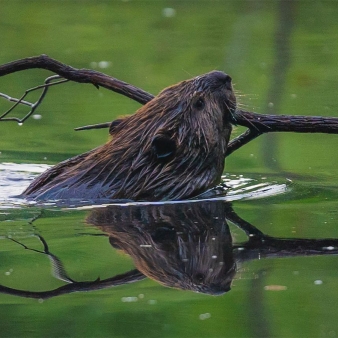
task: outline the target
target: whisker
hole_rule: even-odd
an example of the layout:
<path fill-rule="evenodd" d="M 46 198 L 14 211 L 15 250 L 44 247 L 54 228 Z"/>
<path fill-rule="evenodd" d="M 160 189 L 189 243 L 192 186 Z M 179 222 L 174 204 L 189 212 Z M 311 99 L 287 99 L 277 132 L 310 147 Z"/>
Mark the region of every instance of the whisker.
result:
<path fill-rule="evenodd" d="M 235 114 L 237 110 L 237 106 L 233 108 L 230 107 L 227 103 L 226 101 L 225 104 L 225 105 L 228 110 L 230 113 L 232 119 L 235 125 L 236 124 L 237 118 L 236 120 Z"/>

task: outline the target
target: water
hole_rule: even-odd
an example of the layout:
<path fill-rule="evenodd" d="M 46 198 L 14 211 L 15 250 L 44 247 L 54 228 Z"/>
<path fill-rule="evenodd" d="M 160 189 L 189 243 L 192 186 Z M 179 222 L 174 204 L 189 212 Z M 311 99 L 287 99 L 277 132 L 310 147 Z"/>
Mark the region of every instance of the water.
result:
<path fill-rule="evenodd" d="M 15 197 L 39 174 L 55 163 L 93 148 L 107 140 L 106 130 L 74 132 L 74 127 L 108 121 L 135 111 L 140 105 L 119 95 L 87 85 L 68 83 L 51 88 L 45 100 L 32 117 L 20 126 L 14 122 L 0 123 L 0 289 L 1 337 L 104 337 L 108 336 L 125 337 L 334 337 L 338 335 L 337 313 L 337 205 L 338 183 L 336 150 L 338 139 L 335 135 L 277 134 L 264 135 L 227 157 L 223 181 L 230 188 L 225 195 L 180 203 L 77 204 L 35 203 Z M 3 48 L 0 58 L 1 64 L 15 59 L 45 53 L 77 68 L 94 68 L 136 85 L 154 94 L 170 84 L 216 69 L 226 71 L 233 79 L 241 105 L 248 110 L 267 113 L 338 116 L 337 2 L 194 1 L 167 2 L 159 1 L 71 2 L 55 3 L 36 1 L 2 1 L 0 23 Z M 25 90 L 43 83 L 49 72 L 34 70 L 0 78 L 0 91 L 12 97 L 20 97 Z M 28 107 L 20 107 L 13 115 L 24 117 Z M 0 100 L 0 112 L 7 110 L 11 103 Z M 33 103 L 38 97 L 38 93 L 31 93 L 26 99 Z M 237 136 L 244 129 L 236 127 L 232 135 Z"/>

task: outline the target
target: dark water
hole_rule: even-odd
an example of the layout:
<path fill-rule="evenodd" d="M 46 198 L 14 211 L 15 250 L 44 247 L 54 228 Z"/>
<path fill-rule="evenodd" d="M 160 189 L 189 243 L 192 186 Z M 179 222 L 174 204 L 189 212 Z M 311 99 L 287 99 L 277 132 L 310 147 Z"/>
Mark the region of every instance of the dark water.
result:
<path fill-rule="evenodd" d="M 22 191 L 36 175 L 57 162 L 106 142 L 106 130 L 74 132 L 73 127 L 112 120 L 119 116 L 132 113 L 139 105 L 119 95 L 87 85 L 70 83 L 53 88 L 33 118 L 20 127 L 14 123 L 0 123 L 0 290 L 1 336 L 8 337 L 258 337 L 337 337 L 338 261 L 337 201 L 338 191 L 337 156 L 338 138 L 334 135 L 300 135 L 283 133 L 262 136 L 227 158 L 224 181 L 230 188 L 226 196 L 210 200 L 166 204 L 64 205 L 30 203 L 10 197 Z M 242 106 L 249 110 L 267 113 L 338 116 L 338 58 L 338 5 L 336 1 L 110 1 L 72 1 L 56 2 L 34 1 L 1 1 L 1 44 L 0 63 L 43 53 L 78 68 L 94 68 L 141 87 L 155 94 L 168 85 L 214 69 L 223 70 L 232 76 Z M 17 98 L 28 88 L 41 84 L 50 73 L 37 69 L 0 78 L 0 91 Z M 1 112 L 11 105 L 3 99 L 0 103 Z M 13 115 L 25 114 L 25 108 L 19 108 Z M 243 128 L 235 128 L 233 135 L 238 135 Z"/>

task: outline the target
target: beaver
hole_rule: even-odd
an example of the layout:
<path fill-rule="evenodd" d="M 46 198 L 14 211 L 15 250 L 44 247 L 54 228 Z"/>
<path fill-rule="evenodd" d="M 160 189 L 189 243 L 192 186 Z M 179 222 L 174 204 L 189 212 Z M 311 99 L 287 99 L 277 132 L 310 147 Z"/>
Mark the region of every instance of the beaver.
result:
<path fill-rule="evenodd" d="M 153 203 L 146 205 L 139 204 L 121 205 L 112 204 L 106 207 L 93 209 L 86 219 L 87 223 L 94 225 L 109 235 L 109 242 L 115 248 L 129 255 L 133 260 L 136 268 L 146 276 L 165 286 L 213 295 L 220 295 L 230 290 L 232 281 L 236 273 L 236 263 L 233 253 L 232 236 L 225 216 L 232 210 L 228 203 L 217 200 L 211 201 L 162 204 Z"/>
<path fill-rule="evenodd" d="M 38 200 L 83 199 L 122 199 L 156 201 L 163 200 L 178 200 L 191 198 L 217 185 L 220 181 L 224 166 L 225 156 L 232 128 L 231 120 L 236 108 L 236 99 L 233 90 L 230 76 L 220 71 L 213 71 L 166 88 L 132 115 L 113 121 L 110 127 L 111 138 L 107 143 L 92 150 L 59 163 L 36 178 L 22 194 L 22 197 Z"/>

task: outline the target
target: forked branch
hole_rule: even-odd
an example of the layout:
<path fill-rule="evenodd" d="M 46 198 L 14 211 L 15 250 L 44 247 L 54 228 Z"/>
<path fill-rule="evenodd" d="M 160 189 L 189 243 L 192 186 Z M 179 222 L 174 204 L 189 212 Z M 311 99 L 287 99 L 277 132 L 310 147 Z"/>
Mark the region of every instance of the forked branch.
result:
<path fill-rule="evenodd" d="M 85 69 L 77 69 L 62 63 L 45 55 L 40 56 L 25 58 L 5 64 L 0 66 L 0 76 L 2 76 L 24 70 L 38 68 L 48 70 L 54 72 L 58 76 L 53 76 L 47 79 L 44 85 L 38 86 L 28 90 L 25 93 L 21 98 L 17 99 L 12 98 L 5 94 L 0 94 L 0 96 L 15 103 L 12 107 L 0 116 L 0 121 L 10 121 L 24 122 L 36 109 L 42 101 L 49 87 L 67 81 L 92 84 L 96 87 L 103 87 L 123 95 L 140 103 L 145 104 L 155 96 L 139 88 L 105 74 L 97 71 Z M 331 117 L 331 118 L 316 116 L 270 115 L 265 115 L 241 110 L 237 110 L 232 121 L 234 124 L 247 127 L 248 130 L 230 142 L 228 146 L 227 156 L 247 143 L 264 133 L 274 132 L 326 133 L 338 134 L 338 118 Z M 31 108 L 30 112 L 22 119 L 8 116 L 18 104 L 29 105 Z M 42 93 L 37 102 L 33 103 L 23 100 L 29 92 L 38 89 L 43 89 Z M 110 122 L 76 128 L 76 130 L 107 128 L 110 126 Z"/>
<path fill-rule="evenodd" d="M 19 99 L 11 97 L 3 93 L 0 93 L 0 97 L 4 98 L 11 102 L 15 102 L 9 109 L 0 116 L 0 121 L 15 121 L 19 123 L 22 123 L 30 117 L 35 111 L 41 103 L 45 96 L 50 86 L 57 85 L 69 81 L 69 80 L 63 78 L 58 75 L 54 75 L 49 77 L 45 80 L 44 85 L 40 85 L 29 89 L 25 91 L 25 92 Z M 19 104 L 28 106 L 32 109 L 22 118 L 12 117 L 7 117 Z M 40 89 L 42 89 L 41 95 L 35 103 L 32 103 L 24 100 L 27 95 L 31 92 Z"/>

